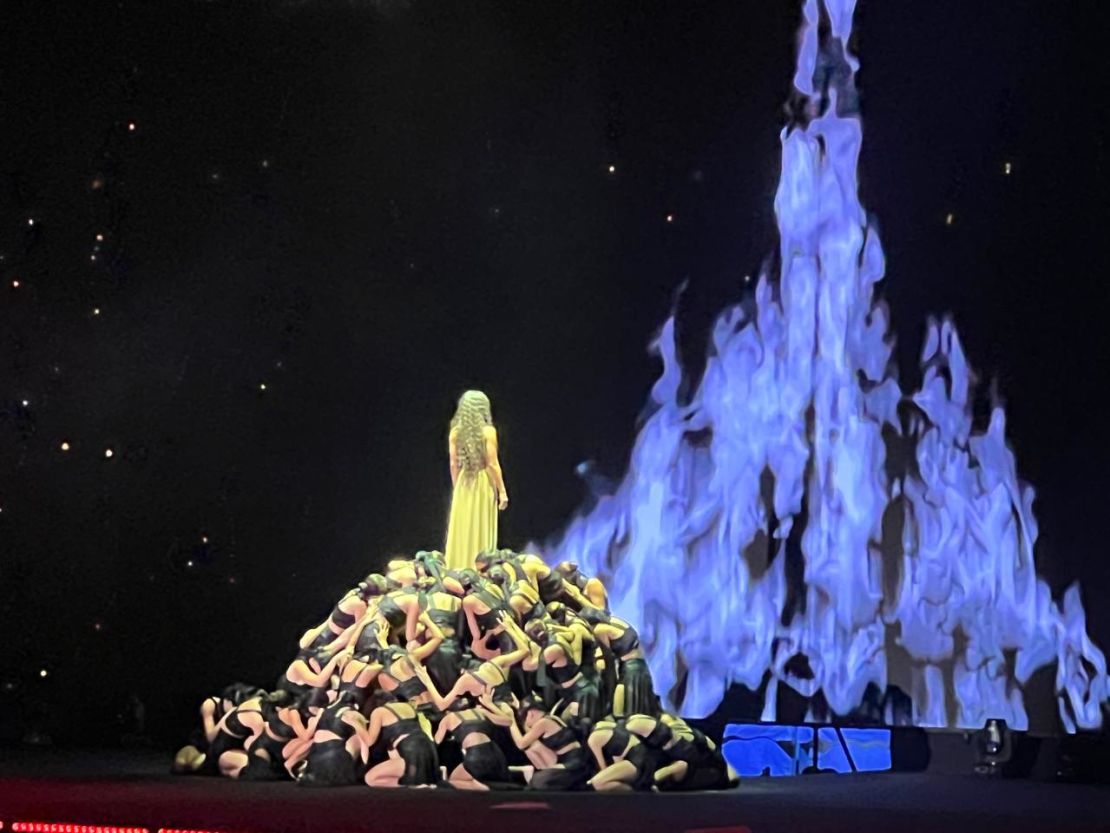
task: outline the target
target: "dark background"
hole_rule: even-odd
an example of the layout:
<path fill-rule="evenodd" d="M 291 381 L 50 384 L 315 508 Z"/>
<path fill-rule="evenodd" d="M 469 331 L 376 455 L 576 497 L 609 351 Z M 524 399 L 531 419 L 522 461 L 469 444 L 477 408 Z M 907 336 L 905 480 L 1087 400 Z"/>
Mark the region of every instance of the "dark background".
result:
<path fill-rule="evenodd" d="M 34 717 L 61 742 L 113 737 L 129 693 L 141 697 L 154 735 L 181 738 L 199 698 L 235 678 L 270 684 L 289 658 L 299 634 L 388 553 L 441 546 L 449 494 L 444 435 L 456 396 L 473 385 L 491 394 L 513 506 L 502 518 L 502 542 L 517 545 L 558 532 L 585 494 L 573 467 L 587 458 L 612 477 L 621 475 L 657 364 L 644 350 L 686 280 L 677 315 L 684 363 L 700 373 L 709 324 L 777 244 L 772 206 L 799 13 L 794 2 L 279 2 L 89 2 L 6 4 L 0 52 L 0 254 L 0 696 L 8 735 Z M 985 396 L 992 381 L 1004 397 L 1021 474 L 1038 487 L 1039 567 L 1056 592 L 1080 579 L 1093 637 L 1110 647 L 1108 465 L 1101 406 L 1108 340 L 1106 100 L 1094 4 L 1026 2 L 863 2 L 856 17 L 865 128 L 861 186 L 865 205 L 878 216 L 890 267 L 879 292 L 891 305 L 904 384 L 913 385 L 927 315 L 952 311 Z"/>

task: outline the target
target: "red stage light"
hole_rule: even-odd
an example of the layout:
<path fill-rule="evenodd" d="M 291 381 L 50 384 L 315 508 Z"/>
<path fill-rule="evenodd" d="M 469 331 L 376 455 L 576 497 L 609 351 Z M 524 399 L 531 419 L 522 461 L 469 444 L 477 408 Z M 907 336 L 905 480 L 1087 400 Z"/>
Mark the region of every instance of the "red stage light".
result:
<path fill-rule="evenodd" d="M 150 833 L 147 828 L 139 827 L 128 827 L 72 824 L 33 822 L 13 822 L 11 827 L 12 833 Z"/>

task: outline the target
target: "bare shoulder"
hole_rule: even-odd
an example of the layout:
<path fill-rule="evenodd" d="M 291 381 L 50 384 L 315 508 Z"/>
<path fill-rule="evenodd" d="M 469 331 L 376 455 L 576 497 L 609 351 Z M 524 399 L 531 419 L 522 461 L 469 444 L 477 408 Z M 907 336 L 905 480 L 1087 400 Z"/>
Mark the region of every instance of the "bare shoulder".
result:
<path fill-rule="evenodd" d="M 486 425 L 482 427 L 482 433 L 485 438 L 490 439 L 496 439 L 497 435 L 496 428 L 492 425 Z"/>

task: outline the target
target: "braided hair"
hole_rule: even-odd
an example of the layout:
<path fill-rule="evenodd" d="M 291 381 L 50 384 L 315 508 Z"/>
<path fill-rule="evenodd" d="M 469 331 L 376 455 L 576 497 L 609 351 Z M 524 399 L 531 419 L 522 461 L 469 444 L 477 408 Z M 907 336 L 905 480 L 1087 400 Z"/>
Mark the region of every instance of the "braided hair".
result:
<path fill-rule="evenodd" d="M 482 391 L 470 390 L 463 393 L 458 402 L 457 409 L 451 421 L 451 429 L 457 431 L 456 440 L 457 455 L 460 470 L 467 472 L 479 472 L 487 466 L 483 428 L 493 425 L 489 399 Z"/>

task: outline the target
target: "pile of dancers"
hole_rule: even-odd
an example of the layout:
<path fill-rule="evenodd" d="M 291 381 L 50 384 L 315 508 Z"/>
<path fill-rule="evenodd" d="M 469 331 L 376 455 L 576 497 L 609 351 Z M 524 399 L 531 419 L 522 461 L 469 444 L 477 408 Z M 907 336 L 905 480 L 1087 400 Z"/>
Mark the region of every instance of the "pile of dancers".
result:
<path fill-rule="evenodd" d="M 200 724 L 191 743 L 177 753 L 173 770 L 256 780 L 293 779 L 302 785 L 445 786 L 462 789 L 621 790 L 686 790 L 727 788 L 737 780 L 711 739 L 660 707 L 636 629 L 609 612 L 604 585 L 567 562 L 551 568 L 538 556 L 501 550 L 480 553 L 473 569 L 447 570 L 439 552 L 419 552 L 414 558 L 391 560 L 384 574 L 371 574 L 341 598 L 325 621 L 303 635 L 298 652 L 272 692 L 237 683 L 202 702 Z"/>

